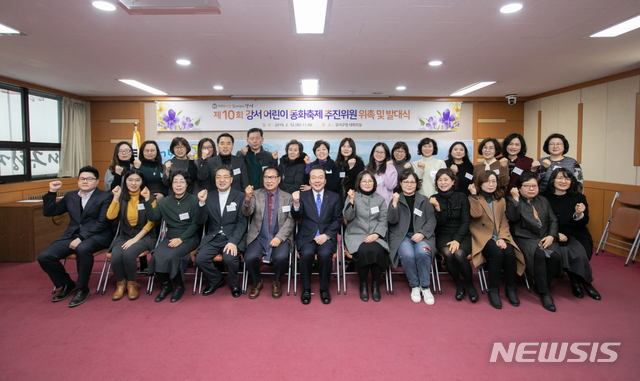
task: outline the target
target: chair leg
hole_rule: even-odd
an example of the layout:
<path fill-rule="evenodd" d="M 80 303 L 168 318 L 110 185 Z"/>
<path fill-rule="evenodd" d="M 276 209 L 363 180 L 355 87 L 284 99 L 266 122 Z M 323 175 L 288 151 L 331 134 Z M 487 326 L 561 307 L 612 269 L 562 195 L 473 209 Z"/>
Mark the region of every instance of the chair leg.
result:
<path fill-rule="evenodd" d="M 105 275 L 104 283 L 102 293 L 103 296 L 106 292 L 107 284 L 108 284 L 108 280 L 111 269 L 111 262 L 109 259 L 109 262 L 106 274 Z"/>
<path fill-rule="evenodd" d="M 198 281 L 197 283 L 198 277 L 199 268 L 198 267 L 194 265 L 194 272 L 195 270 L 194 277 L 194 284 L 192 292 L 192 295 L 195 295 L 196 293 L 197 287 Z"/>
<path fill-rule="evenodd" d="M 392 269 L 390 265 L 387 270 L 389 286 L 389 292 L 390 294 L 394 294 L 393 284 L 392 275 Z"/>
<path fill-rule="evenodd" d="M 101 270 L 99 281 L 97 285 L 95 295 L 96 293 L 96 295 L 100 293 L 100 289 L 102 285 L 103 279 L 105 272 L 107 264 L 108 261 L 109 263 L 109 259 L 105 259 L 105 260 L 103 263 L 102 272 Z"/>
<path fill-rule="evenodd" d="M 290 252 L 289 255 L 288 271 L 287 278 L 287 296 L 290 296 L 291 276 L 292 268 L 292 259 L 294 254 Z"/>
<path fill-rule="evenodd" d="M 293 259 L 294 265 L 294 277 L 293 284 L 294 292 L 294 296 L 297 296 L 297 284 L 298 266 L 298 262 L 297 255 L 294 254 L 295 258 Z"/>
<path fill-rule="evenodd" d="M 531 292 L 531 288 L 529 284 L 527 274 L 525 273 L 524 272 L 525 284 L 528 292 Z"/>
<path fill-rule="evenodd" d="M 155 276 L 156 275 L 152 275 L 148 277 L 147 289 L 146 292 L 148 295 L 152 295 L 153 289 L 153 283 Z"/>

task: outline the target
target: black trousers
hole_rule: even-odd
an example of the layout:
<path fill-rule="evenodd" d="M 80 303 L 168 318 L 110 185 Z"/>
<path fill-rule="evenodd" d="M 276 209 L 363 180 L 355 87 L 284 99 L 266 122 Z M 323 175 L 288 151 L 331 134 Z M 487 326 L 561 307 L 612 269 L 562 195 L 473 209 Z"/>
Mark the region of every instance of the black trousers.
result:
<path fill-rule="evenodd" d="M 240 259 L 238 255 L 234 256 L 222 252 L 225 246 L 228 242 L 228 237 L 221 235 L 216 235 L 211 241 L 201 246 L 196 255 L 195 263 L 200 269 L 210 284 L 214 285 L 223 280 L 223 275 L 221 271 L 217 269 L 212 260 L 217 254 L 222 254 L 222 259 L 228 270 L 228 280 L 229 286 L 232 290 L 235 286 L 239 286 L 238 281 L 238 277 Z"/>
<path fill-rule="evenodd" d="M 304 244 L 299 248 L 300 260 L 299 262 L 301 278 L 303 289 L 310 289 L 310 280 L 315 253 L 318 257 L 318 267 L 320 278 L 320 290 L 328 290 L 330 277 L 333 264 L 332 261 L 332 257 L 335 251 L 335 245 L 331 240 L 327 240 L 323 245 L 317 245 L 314 241 Z"/>
<path fill-rule="evenodd" d="M 76 263 L 78 275 L 76 285 L 78 289 L 87 287 L 91 274 L 94 262 L 93 254 L 98 251 L 107 247 L 90 238 L 83 240 L 74 250 L 68 247 L 75 238 L 57 240 L 43 250 L 38 256 L 38 261 L 41 267 L 49 276 L 57 289 L 72 281 L 71 278 L 60 261 L 64 258 L 72 254 L 76 253 Z"/>
<path fill-rule="evenodd" d="M 261 279 L 260 268 L 262 264 L 262 258 L 265 254 L 262 246 L 256 238 L 247 247 L 245 254 L 245 264 L 250 275 L 254 286 L 257 286 Z M 274 266 L 274 282 L 279 282 L 282 276 L 284 269 L 287 265 L 290 250 L 289 249 L 289 241 L 283 241 L 279 246 L 272 248 L 271 261 Z"/>
<path fill-rule="evenodd" d="M 517 274 L 517 261 L 513 247 L 509 242 L 506 249 L 500 249 L 492 239 L 490 239 L 482 250 L 483 255 L 488 261 L 488 267 L 489 275 L 488 284 L 489 288 L 498 289 L 501 270 L 504 270 L 505 280 L 507 286 L 515 286 Z"/>
<path fill-rule="evenodd" d="M 561 262 L 561 255 L 553 250 L 552 254 L 547 258 L 544 251 L 540 249 L 536 249 L 534 253 L 534 279 L 537 292 L 541 294 L 549 293 L 549 288 L 554 275 L 560 272 Z"/>

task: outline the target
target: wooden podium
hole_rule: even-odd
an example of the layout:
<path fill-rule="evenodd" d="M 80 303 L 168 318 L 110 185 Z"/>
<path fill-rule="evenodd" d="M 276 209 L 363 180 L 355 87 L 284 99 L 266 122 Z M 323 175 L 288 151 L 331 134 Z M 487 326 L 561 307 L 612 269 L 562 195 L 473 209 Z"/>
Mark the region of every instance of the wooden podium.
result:
<path fill-rule="evenodd" d="M 44 248 L 63 235 L 69 223 L 69 217 L 67 213 L 54 217 L 43 217 L 43 205 L 42 201 L 27 200 L 29 202 L 15 202 L 0 204 L 0 241 L 3 245 L 0 249 L 0 262 L 32 262 L 37 260 L 37 256 Z"/>

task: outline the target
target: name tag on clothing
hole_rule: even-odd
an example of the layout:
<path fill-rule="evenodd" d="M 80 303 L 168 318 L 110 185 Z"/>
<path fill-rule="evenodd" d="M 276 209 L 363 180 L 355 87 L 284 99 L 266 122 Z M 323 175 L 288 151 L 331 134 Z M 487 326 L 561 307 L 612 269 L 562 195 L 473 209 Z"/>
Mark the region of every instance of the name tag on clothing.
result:
<path fill-rule="evenodd" d="M 236 211 L 236 206 L 238 205 L 234 202 L 232 202 L 232 203 L 226 206 L 227 213 L 228 212 Z"/>
<path fill-rule="evenodd" d="M 376 177 L 375 179 L 377 183 L 377 185 L 381 185 L 384 184 L 384 178 L 380 178 Z"/>
<path fill-rule="evenodd" d="M 181 220 L 186 220 L 190 218 L 188 212 L 184 212 L 186 213 L 179 214 L 180 221 Z"/>
<path fill-rule="evenodd" d="M 262 166 L 262 171 L 264 171 L 267 167 L 268 166 Z"/>
<path fill-rule="evenodd" d="M 237 175 L 241 174 L 241 169 L 239 168 L 235 168 L 237 169 L 233 169 L 233 174 L 234 176 Z"/>
<path fill-rule="evenodd" d="M 376 214 L 379 213 L 379 207 L 377 206 L 375 206 L 371 208 L 371 212 L 372 214 Z"/>
<path fill-rule="evenodd" d="M 140 203 L 137 205 L 137 209 L 139 210 L 143 210 L 145 209 L 144 204 Z"/>
<path fill-rule="evenodd" d="M 324 172 L 327 174 L 332 174 L 332 170 L 328 170 Z"/>
<path fill-rule="evenodd" d="M 283 213 L 287 213 L 291 211 L 291 206 L 289 205 L 285 206 L 282 206 L 282 211 Z"/>
<path fill-rule="evenodd" d="M 552 170 L 553 171 L 559 168 L 562 168 L 560 167 L 556 165 L 556 166 L 553 167 Z"/>
<path fill-rule="evenodd" d="M 470 173 L 466 173 L 465 176 L 465 178 L 470 179 L 468 180 L 473 180 L 473 175 Z"/>
<path fill-rule="evenodd" d="M 515 174 L 520 175 L 523 173 L 523 170 L 520 168 L 516 167 L 513 169 L 513 173 L 517 173 Z"/>
<path fill-rule="evenodd" d="M 500 173 L 500 170 L 499 169 L 496 169 L 492 171 L 497 175 L 501 174 Z"/>
<path fill-rule="evenodd" d="M 340 178 L 344 178 L 346 175 L 346 173 L 344 172 L 340 172 L 339 175 Z"/>
<path fill-rule="evenodd" d="M 423 213 L 422 211 L 417 208 L 414 208 L 414 214 L 418 216 L 418 217 L 422 217 Z"/>
<path fill-rule="evenodd" d="M 431 177 L 434 178 L 435 178 L 435 177 L 437 173 L 437 171 L 431 171 L 430 174 Z"/>

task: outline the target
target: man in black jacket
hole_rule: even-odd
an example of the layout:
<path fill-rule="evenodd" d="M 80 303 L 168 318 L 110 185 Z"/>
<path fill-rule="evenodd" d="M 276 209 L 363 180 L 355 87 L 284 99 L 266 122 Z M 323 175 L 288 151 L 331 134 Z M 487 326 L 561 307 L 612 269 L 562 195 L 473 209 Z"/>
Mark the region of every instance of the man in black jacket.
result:
<path fill-rule="evenodd" d="M 278 166 L 278 150 L 272 153 L 264 149 L 262 145 L 264 141 L 263 134 L 263 130 L 259 128 L 251 128 L 247 133 L 247 141 L 248 145 L 241 148 L 236 154 L 236 156 L 243 158 L 248 172 L 249 184 L 255 188 L 253 189 L 259 189 L 263 187 L 262 175 L 264 170 L 267 166 Z M 240 189 L 243 190 L 247 187 Z"/>
<path fill-rule="evenodd" d="M 99 171 L 95 168 L 88 165 L 80 169 L 78 177 L 79 192 L 68 192 L 61 200 L 56 202 L 56 193 L 62 186 L 62 181 L 54 181 L 49 184 L 49 192 L 43 196 L 43 213 L 45 217 L 59 216 L 65 213 L 69 213 L 70 221 L 68 227 L 62 237 L 52 243 L 39 254 L 38 261 L 42 268 L 49 275 L 56 288 L 62 288 L 53 298 L 52 302 L 58 302 L 67 298 L 73 291 L 77 290 L 68 307 L 75 307 L 85 302 L 89 294 L 88 283 L 94 263 L 93 253 L 108 247 L 113 237 L 113 231 L 107 218 L 106 213 L 112 199 L 112 194 L 96 188 L 99 182 Z M 75 252 L 78 276 L 77 281 L 73 282 L 60 261 Z"/>

